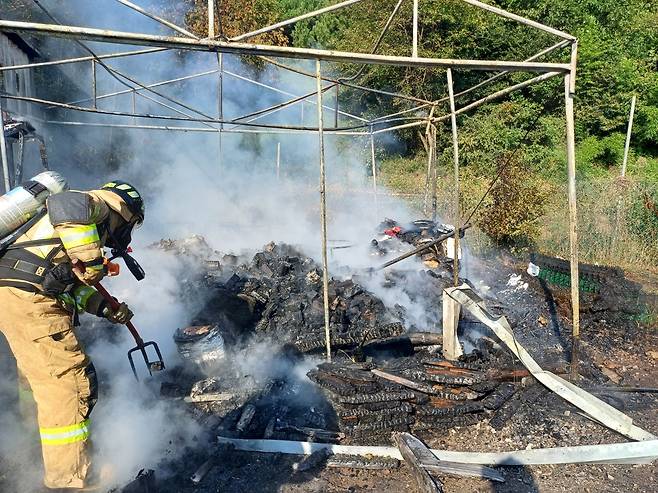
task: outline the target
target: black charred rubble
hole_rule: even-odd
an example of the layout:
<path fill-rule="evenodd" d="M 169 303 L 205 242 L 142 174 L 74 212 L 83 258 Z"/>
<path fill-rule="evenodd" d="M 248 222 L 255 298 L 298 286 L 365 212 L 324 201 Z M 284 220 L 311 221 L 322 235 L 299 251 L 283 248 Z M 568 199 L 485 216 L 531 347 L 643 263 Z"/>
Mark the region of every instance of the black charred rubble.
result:
<path fill-rule="evenodd" d="M 322 271 L 313 260 L 301 254 L 290 246 L 269 244 L 265 250 L 256 254 L 250 263 L 236 267 L 228 278 L 220 281 L 212 280 L 213 296 L 197 318 L 205 324 L 219 319 L 232 329 L 230 336 L 234 338 L 246 334 L 259 333 L 276 336 L 279 342 L 292 344 L 299 352 L 308 353 L 325 349 L 324 316 L 322 282 Z M 405 331 L 398 315 L 387 309 L 382 301 L 351 280 L 331 280 L 329 284 L 330 314 L 330 328 L 333 348 L 354 348 L 369 341 L 400 335 Z"/>
<path fill-rule="evenodd" d="M 457 426 L 470 426 L 496 412 L 518 391 L 519 386 L 512 383 L 496 383 L 484 385 L 486 377 L 485 373 L 473 366 L 462 364 L 455 365 L 428 355 L 418 355 L 414 357 L 396 358 L 380 365 L 339 362 L 323 363 L 308 373 L 308 377 L 323 389 L 327 398 L 332 404 L 339 419 L 339 427 L 342 432 L 361 441 L 370 441 L 379 438 L 385 439 L 391 431 L 405 431 L 442 433 Z M 424 386 L 428 392 L 421 392 L 383 378 L 371 372 L 375 368 Z"/>
<path fill-rule="evenodd" d="M 489 380 L 486 372 L 494 368 L 510 368 L 512 364 L 508 354 L 484 340 L 461 362 L 447 363 L 434 351 L 408 346 L 401 349 L 370 343 L 400 336 L 410 324 L 402 307 L 387 308 L 381 300 L 361 286 L 359 278 L 369 274 L 365 272 L 346 280 L 331 279 L 329 285 L 330 325 L 334 362 L 320 364 L 308 373 L 307 389 L 316 394 L 310 407 L 307 398 L 300 402 L 298 384 L 279 376 L 228 403 L 216 404 L 194 403 L 197 408 L 222 414 L 223 420 L 217 431 L 226 436 L 330 442 L 389 443 L 391 431 L 443 433 L 456 426 L 468 426 L 493 415 L 519 390 L 519 385 Z M 203 282 L 211 297 L 193 322 L 221 327 L 227 348 L 235 345 L 248 346 L 252 340 L 274 340 L 284 349 L 282 356 L 294 363 L 305 353 L 322 355 L 325 348 L 322 272 L 316 263 L 290 246 L 269 244 L 249 262 L 241 264 L 233 257 L 230 264 L 220 261 L 219 273 L 210 271 Z M 451 272 L 439 269 L 423 271 L 389 271 L 385 280 L 392 285 L 413 284 L 415 289 L 407 295 L 428 297 L 440 318 L 442 289 L 452 284 Z M 212 382 L 209 392 L 228 392 L 239 378 L 232 379 L 222 372 L 222 378 Z M 414 388 L 386 379 L 372 372 L 376 369 L 415 383 Z M 427 323 L 440 327 L 439 319 Z"/>

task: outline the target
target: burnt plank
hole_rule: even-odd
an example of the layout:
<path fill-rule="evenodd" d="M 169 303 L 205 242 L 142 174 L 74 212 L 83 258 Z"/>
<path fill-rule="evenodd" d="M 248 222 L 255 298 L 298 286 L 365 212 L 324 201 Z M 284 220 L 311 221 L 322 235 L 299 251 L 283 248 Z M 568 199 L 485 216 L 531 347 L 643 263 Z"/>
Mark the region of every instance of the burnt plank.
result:
<path fill-rule="evenodd" d="M 402 456 L 410 468 L 418 486 L 417 491 L 420 493 L 443 493 L 443 488 L 441 482 L 431 477 L 421 465 L 418 458 L 415 454 L 415 450 L 411 448 L 406 438 L 412 436 L 407 433 L 394 434 L 394 438 Z"/>
<path fill-rule="evenodd" d="M 401 433 L 400 438 L 408 447 L 417 459 L 419 465 L 425 470 L 430 472 L 462 477 L 471 477 L 484 479 L 488 479 L 499 482 L 504 482 L 505 480 L 501 474 L 491 468 L 476 464 L 466 464 L 444 461 L 439 460 L 421 441 L 412 435 L 407 433 Z"/>

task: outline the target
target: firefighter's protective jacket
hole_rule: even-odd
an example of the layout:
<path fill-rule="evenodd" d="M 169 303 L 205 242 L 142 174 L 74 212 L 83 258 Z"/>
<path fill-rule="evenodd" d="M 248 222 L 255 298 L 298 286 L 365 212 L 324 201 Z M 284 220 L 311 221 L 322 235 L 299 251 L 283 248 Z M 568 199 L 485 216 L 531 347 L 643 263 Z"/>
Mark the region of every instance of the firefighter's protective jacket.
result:
<path fill-rule="evenodd" d="M 103 278 L 105 268 L 102 248 L 106 241 L 109 233 L 122 220 L 130 219 L 130 213 L 119 196 L 104 189 L 86 192 L 70 191 L 51 196 L 47 202 L 47 214 L 14 243 L 12 249 L 0 254 L 0 285 L 42 294 L 55 298 L 72 310 L 88 312 L 100 316 L 103 307 L 102 298 L 89 284 L 93 284 Z M 84 274 L 76 272 L 72 267 L 77 261 L 84 266 Z"/>
<path fill-rule="evenodd" d="M 88 192 L 65 192 L 51 196 L 47 203 L 48 214 L 42 217 L 6 251 L 0 253 L 0 330 L 6 338 L 16 359 L 18 367 L 29 383 L 36 401 L 45 473 L 44 483 L 49 488 L 80 488 L 88 485 L 91 457 L 89 417 L 97 398 L 96 374 L 93 365 L 76 338 L 71 315 L 80 309 L 101 316 L 103 298 L 90 286 L 103 276 L 103 248 L 111 232 L 131 219 L 131 214 L 119 196 L 109 191 L 96 190 Z M 76 277 L 71 267 L 75 261 L 84 263 L 85 272 Z"/>

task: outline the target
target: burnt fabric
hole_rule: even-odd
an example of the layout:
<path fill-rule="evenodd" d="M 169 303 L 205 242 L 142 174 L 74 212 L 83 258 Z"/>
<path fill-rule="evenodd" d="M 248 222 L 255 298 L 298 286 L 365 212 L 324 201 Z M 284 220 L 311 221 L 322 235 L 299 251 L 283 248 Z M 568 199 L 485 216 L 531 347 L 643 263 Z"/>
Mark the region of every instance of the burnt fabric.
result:
<path fill-rule="evenodd" d="M 90 464 L 89 417 L 97 397 L 96 375 L 90 360 L 81 347 L 72 329 L 70 313 L 63 308 L 53 299 L 34 293 L 7 287 L 0 287 L 0 329 L 6 338 L 17 362 L 18 367 L 29 383 L 36 401 L 45 473 L 44 484 L 50 488 L 77 488 L 84 487 Z"/>

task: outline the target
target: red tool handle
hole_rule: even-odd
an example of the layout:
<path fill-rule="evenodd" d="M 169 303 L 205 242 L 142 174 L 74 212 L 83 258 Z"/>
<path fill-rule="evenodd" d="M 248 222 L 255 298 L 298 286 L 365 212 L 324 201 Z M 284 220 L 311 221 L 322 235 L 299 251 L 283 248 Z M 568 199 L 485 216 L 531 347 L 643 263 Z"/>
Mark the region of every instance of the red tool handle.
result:
<path fill-rule="evenodd" d="M 93 286 L 104 298 L 112 309 L 115 310 L 120 307 L 120 303 L 98 282 Z M 129 321 L 126 326 L 130 332 L 139 348 L 144 347 L 144 342 L 134 325 Z M 85 270 L 84 267 L 80 261 L 73 261 L 73 267 L 83 274 Z"/>
<path fill-rule="evenodd" d="M 120 304 L 115 298 L 111 296 L 109 292 L 98 282 L 93 286 L 104 298 L 112 309 L 115 310 L 119 308 Z M 143 347 L 144 343 L 136 328 L 131 321 L 126 322 L 126 326 L 130 332 L 134 339 L 138 347 Z"/>

